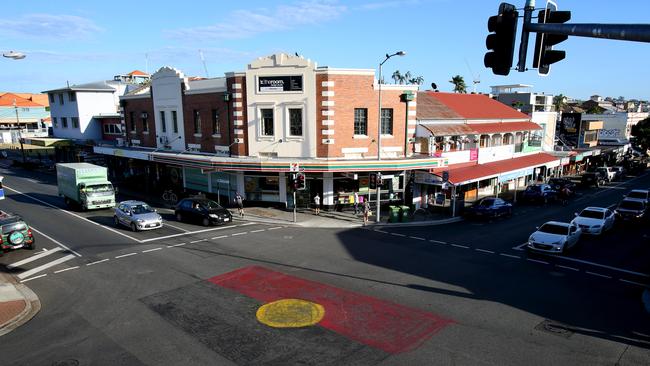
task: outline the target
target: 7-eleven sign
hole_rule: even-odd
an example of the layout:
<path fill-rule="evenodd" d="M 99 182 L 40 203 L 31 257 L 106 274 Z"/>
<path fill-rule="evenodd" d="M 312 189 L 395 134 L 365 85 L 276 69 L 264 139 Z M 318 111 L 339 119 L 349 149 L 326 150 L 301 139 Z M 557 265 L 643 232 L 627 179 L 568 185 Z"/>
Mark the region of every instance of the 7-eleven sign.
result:
<path fill-rule="evenodd" d="M 301 171 L 299 169 L 299 163 L 290 163 L 290 172 L 297 172 Z"/>

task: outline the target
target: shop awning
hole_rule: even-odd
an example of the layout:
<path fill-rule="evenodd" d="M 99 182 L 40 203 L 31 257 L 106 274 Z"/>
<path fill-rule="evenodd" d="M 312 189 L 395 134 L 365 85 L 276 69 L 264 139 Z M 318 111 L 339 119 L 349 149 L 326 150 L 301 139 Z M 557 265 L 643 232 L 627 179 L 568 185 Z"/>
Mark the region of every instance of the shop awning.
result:
<path fill-rule="evenodd" d="M 449 169 L 449 181 L 453 184 L 460 185 L 497 177 L 499 177 L 500 181 L 505 181 L 527 175 L 532 174 L 532 169 L 541 166 L 553 167 L 558 165 L 560 158 L 546 153 L 539 153 L 521 157 L 509 159 L 483 164 Z M 435 174 L 441 177 L 443 173 L 438 170 Z"/>
<path fill-rule="evenodd" d="M 422 123 L 421 126 L 422 126 L 430 131 L 436 136 L 452 136 L 475 135 L 495 133 L 502 133 L 524 131 L 540 130 L 543 128 L 534 122 L 501 122 L 499 123 L 473 123 L 469 124 L 461 123 Z"/>

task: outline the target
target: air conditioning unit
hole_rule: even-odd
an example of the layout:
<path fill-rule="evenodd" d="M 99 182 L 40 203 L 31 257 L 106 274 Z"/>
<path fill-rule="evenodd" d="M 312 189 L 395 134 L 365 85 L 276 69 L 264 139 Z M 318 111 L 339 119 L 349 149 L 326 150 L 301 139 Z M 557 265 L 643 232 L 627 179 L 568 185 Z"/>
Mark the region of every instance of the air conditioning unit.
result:
<path fill-rule="evenodd" d="M 116 138 L 116 146 L 120 147 L 124 146 L 124 138 Z"/>
<path fill-rule="evenodd" d="M 148 118 L 148 114 L 147 112 L 143 112 L 142 111 L 141 116 L 143 119 L 147 119 Z"/>

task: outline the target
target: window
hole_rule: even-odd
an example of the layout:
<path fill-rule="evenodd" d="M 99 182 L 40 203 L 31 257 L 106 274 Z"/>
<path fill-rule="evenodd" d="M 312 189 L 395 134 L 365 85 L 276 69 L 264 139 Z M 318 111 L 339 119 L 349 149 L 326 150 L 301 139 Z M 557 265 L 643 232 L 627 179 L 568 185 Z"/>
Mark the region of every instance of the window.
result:
<path fill-rule="evenodd" d="M 160 111 L 161 129 L 161 130 L 164 134 L 166 131 L 166 124 L 165 115 L 165 111 Z"/>
<path fill-rule="evenodd" d="M 502 142 L 502 136 L 499 134 L 497 134 L 492 136 L 491 146 L 501 146 Z"/>
<path fill-rule="evenodd" d="M 298 108 L 289 108 L 290 136 L 303 136 L 303 132 L 302 109 Z"/>
<path fill-rule="evenodd" d="M 143 132 L 148 132 L 148 123 L 147 119 L 148 115 L 147 112 L 143 112 L 141 113 L 141 117 L 143 128 Z"/>
<path fill-rule="evenodd" d="M 194 110 L 193 115 L 194 113 L 194 133 L 196 134 L 200 134 L 201 132 L 201 118 L 200 111 L 198 110 Z"/>
<path fill-rule="evenodd" d="M 356 108 L 354 111 L 354 135 L 367 135 L 368 117 L 368 112 L 366 108 Z"/>
<path fill-rule="evenodd" d="M 56 117 L 52 117 L 52 121 L 53 127 L 58 127 L 57 119 Z"/>
<path fill-rule="evenodd" d="M 75 128 L 79 128 L 79 118 L 77 117 L 71 117 L 72 127 Z"/>
<path fill-rule="evenodd" d="M 172 117 L 172 123 L 173 131 L 174 133 L 178 133 L 178 124 L 177 115 L 177 111 L 173 110 L 175 111 L 171 111 Z"/>
<path fill-rule="evenodd" d="M 129 113 L 130 131 L 134 132 L 136 131 L 135 120 L 135 112 L 132 111 L 130 112 Z"/>
<path fill-rule="evenodd" d="M 63 128 L 67 128 L 68 126 L 67 118 L 65 117 L 61 117 L 62 126 Z"/>
<path fill-rule="evenodd" d="M 106 134 L 121 135 L 121 129 L 119 125 L 115 124 L 105 124 L 104 127 L 104 133 Z"/>
<path fill-rule="evenodd" d="M 76 93 L 71 91 L 72 92 L 68 92 L 68 98 L 70 102 L 75 102 L 76 100 Z"/>
<path fill-rule="evenodd" d="M 390 135 L 394 134 L 393 133 L 393 109 L 381 109 L 381 134 Z"/>
<path fill-rule="evenodd" d="M 62 106 L 64 103 L 64 99 L 63 94 L 59 94 L 59 102 Z"/>
<path fill-rule="evenodd" d="M 261 109 L 261 131 L 263 136 L 274 136 L 274 120 L 273 115 L 274 109 Z"/>
<path fill-rule="evenodd" d="M 484 148 L 489 147 L 490 145 L 490 136 L 488 135 L 481 135 L 480 138 L 480 143 L 479 147 Z"/>
<path fill-rule="evenodd" d="M 54 94 L 49 94 L 49 98 L 50 104 L 52 104 L 56 101 L 55 100 Z"/>
<path fill-rule="evenodd" d="M 212 109 L 212 135 L 216 135 L 221 133 L 220 128 L 219 114 L 219 110 L 217 109 Z"/>

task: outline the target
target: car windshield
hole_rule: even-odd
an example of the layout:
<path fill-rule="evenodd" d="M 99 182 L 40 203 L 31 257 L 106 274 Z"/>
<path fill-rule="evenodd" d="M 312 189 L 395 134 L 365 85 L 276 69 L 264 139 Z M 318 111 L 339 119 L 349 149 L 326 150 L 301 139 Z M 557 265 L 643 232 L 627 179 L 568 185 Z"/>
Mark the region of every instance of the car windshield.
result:
<path fill-rule="evenodd" d="M 541 191 L 541 186 L 528 186 L 527 189 L 528 191 L 537 192 Z"/>
<path fill-rule="evenodd" d="M 489 207 L 493 206 L 494 202 L 494 200 L 492 199 L 485 199 L 481 201 L 480 200 L 479 206 L 484 207 Z"/>
<path fill-rule="evenodd" d="M 635 191 L 628 193 L 627 197 L 632 198 L 643 199 L 647 199 L 647 193 L 643 192 L 633 192 Z"/>
<path fill-rule="evenodd" d="M 201 207 L 205 209 L 212 210 L 218 209 L 222 208 L 219 204 L 213 201 L 207 200 L 209 201 L 204 201 L 200 202 Z"/>
<path fill-rule="evenodd" d="M 586 210 L 585 208 L 579 215 L 580 217 L 598 219 L 603 219 L 604 215 L 604 212 L 591 210 Z"/>
<path fill-rule="evenodd" d="M 85 189 L 87 193 L 97 193 L 112 192 L 113 189 L 111 184 L 98 184 L 98 185 L 94 185 L 86 186 Z"/>
<path fill-rule="evenodd" d="M 541 227 L 540 227 L 538 231 L 544 233 L 554 234 L 561 235 L 567 235 L 568 233 L 568 227 L 560 225 L 552 224 L 545 224 Z"/>
<path fill-rule="evenodd" d="M 134 214 L 142 214 L 154 212 L 154 209 L 153 209 L 149 206 L 145 204 L 141 204 L 143 205 L 137 205 L 132 207 L 132 210 Z"/>
<path fill-rule="evenodd" d="M 26 225 L 22 222 L 18 222 L 16 223 L 4 225 L 2 227 L 2 234 L 7 234 L 11 232 L 20 230 L 24 230 L 26 229 Z"/>
<path fill-rule="evenodd" d="M 644 206 L 642 202 L 636 201 L 630 201 L 624 200 L 619 204 L 619 208 L 621 209 L 636 210 L 643 210 Z"/>

